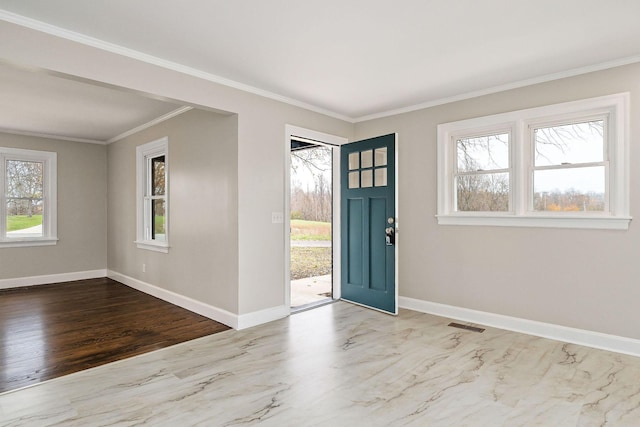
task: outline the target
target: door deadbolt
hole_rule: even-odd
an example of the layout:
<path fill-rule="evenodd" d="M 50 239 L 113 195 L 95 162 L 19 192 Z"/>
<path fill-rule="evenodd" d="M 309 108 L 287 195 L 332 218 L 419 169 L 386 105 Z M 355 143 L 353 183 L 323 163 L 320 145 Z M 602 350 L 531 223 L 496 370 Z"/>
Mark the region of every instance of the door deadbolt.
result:
<path fill-rule="evenodd" d="M 391 226 L 393 227 L 387 227 L 385 230 L 385 238 L 386 244 L 387 246 L 391 246 L 395 244 L 395 227 Z"/>

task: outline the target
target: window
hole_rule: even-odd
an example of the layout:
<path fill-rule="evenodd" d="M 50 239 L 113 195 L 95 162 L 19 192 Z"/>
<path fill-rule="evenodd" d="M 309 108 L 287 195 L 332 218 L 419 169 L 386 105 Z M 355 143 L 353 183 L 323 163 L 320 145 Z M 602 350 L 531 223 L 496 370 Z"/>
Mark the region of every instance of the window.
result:
<path fill-rule="evenodd" d="M 629 208 L 627 112 L 628 94 L 614 95 L 438 125 L 438 223 L 450 225 L 489 225 L 627 229 L 630 221 Z"/>
<path fill-rule="evenodd" d="M 57 156 L 55 152 L 49 152 L 0 147 L 0 206 L 0 247 L 55 245 L 57 241 L 56 195 L 56 164 Z"/>
<path fill-rule="evenodd" d="M 533 210 L 538 211 L 548 211 L 563 212 L 594 211 L 607 212 L 606 185 L 606 158 L 604 131 L 605 117 L 586 121 L 549 126 L 540 126 L 532 127 L 534 157 L 533 166 Z"/>
<path fill-rule="evenodd" d="M 168 138 L 161 139 L 137 147 L 137 238 L 136 243 L 138 248 L 168 253 L 168 170 Z"/>
<path fill-rule="evenodd" d="M 510 174 L 509 147 L 510 133 L 498 133 L 489 135 L 460 137 L 455 139 L 456 161 L 456 170 L 454 174 L 456 193 L 456 210 L 461 212 L 468 211 L 510 211 Z"/>

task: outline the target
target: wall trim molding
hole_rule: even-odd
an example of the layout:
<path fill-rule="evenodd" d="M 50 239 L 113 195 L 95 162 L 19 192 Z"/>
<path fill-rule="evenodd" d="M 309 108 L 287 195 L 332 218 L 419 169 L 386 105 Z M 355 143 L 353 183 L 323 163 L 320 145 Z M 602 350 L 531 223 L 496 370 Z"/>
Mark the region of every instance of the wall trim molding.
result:
<path fill-rule="evenodd" d="M 457 320 L 488 326 L 574 344 L 640 357 L 640 340 L 558 325 L 508 316 L 438 303 L 406 297 L 399 297 L 399 306 L 403 308 Z"/>
<path fill-rule="evenodd" d="M 35 276 L 14 278 L 4 279 L 0 279 L 0 289 L 6 289 L 18 287 L 24 287 L 38 285 L 49 284 L 88 279 L 105 277 L 107 274 L 107 269 L 75 272 L 54 274 Z"/>
<path fill-rule="evenodd" d="M 238 316 L 238 324 L 236 329 L 245 329 L 256 326 L 287 317 L 290 315 L 290 308 L 284 305 L 274 307 L 249 313 Z"/>
<path fill-rule="evenodd" d="M 194 77 L 202 79 L 280 102 L 298 107 L 351 123 L 354 123 L 353 119 L 345 115 L 292 98 L 229 79 L 188 66 L 129 48 L 69 30 L 44 22 L 11 12 L 0 10 L 0 20 L 1 20 L 47 34 L 106 51 L 112 53 Z"/>
<path fill-rule="evenodd" d="M 283 318 L 289 316 L 290 310 L 284 305 L 241 315 L 238 315 L 225 310 L 196 300 L 139 280 L 112 270 L 107 270 L 107 277 L 117 281 L 140 291 L 204 316 L 224 324 L 238 330 L 248 328 Z"/>
<path fill-rule="evenodd" d="M 151 127 L 168 120 L 179 115 L 188 112 L 194 108 L 190 106 L 183 106 L 179 108 L 136 127 L 111 138 L 104 143 L 106 144 L 110 144 L 114 142 L 117 142 L 129 136 Z"/>
<path fill-rule="evenodd" d="M 548 74 L 532 78 L 460 94 L 435 100 L 363 116 L 359 117 L 353 119 L 354 123 L 358 123 L 398 115 L 465 100 L 521 88 L 581 75 L 637 63 L 640 62 L 640 55 L 635 55 L 601 63 L 579 67 L 555 73 Z"/>
<path fill-rule="evenodd" d="M 191 298 L 159 287 L 151 284 L 111 270 L 107 270 L 107 277 L 124 284 L 130 287 L 173 304 L 231 327 L 231 328 L 238 329 L 239 320 L 237 315 L 220 308 L 201 302 Z"/>
<path fill-rule="evenodd" d="M 548 74 L 487 88 L 407 106 L 383 111 L 376 113 L 353 117 L 296 99 L 229 79 L 185 65 L 164 59 L 120 45 L 108 42 L 15 13 L 0 9 L 0 20 L 84 45 L 150 64 L 232 88 L 318 113 L 354 124 L 397 115 L 482 96 L 561 79 L 631 64 L 640 62 L 640 55 L 636 55 Z"/>
<path fill-rule="evenodd" d="M 130 287 L 173 304 L 231 327 L 238 330 L 248 328 L 290 316 L 290 310 L 284 305 L 240 315 L 235 314 L 225 310 L 193 299 L 139 280 L 112 270 L 104 269 L 95 270 L 35 276 L 4 279 L 0 279 L 0 290 L 5 289 L 57 283 L 97 278 L 108 277 Z"/>

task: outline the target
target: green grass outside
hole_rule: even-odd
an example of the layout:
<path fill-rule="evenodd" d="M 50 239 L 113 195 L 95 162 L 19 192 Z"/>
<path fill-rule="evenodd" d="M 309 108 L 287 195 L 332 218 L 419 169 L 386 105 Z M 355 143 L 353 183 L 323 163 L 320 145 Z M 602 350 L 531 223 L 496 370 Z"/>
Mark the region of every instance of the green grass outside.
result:
<path fill-rule="evenodd" d="M 310 221 L 302 220 L 291 220 L 291 240 L 324 240 L 328 241 L 331 240 L 331 223 L 327 222 Z M 163 234 L 164 232 L 164 216 L 155 216 L 155 227 L 156 233 Z"/>
<path fill-rule="evenodd" d="M 317 247 L 310 248 L 302 247 L 291 247 L 291 280 L 295 280 L 305 278 L 331 274 L 332 268 L 332 257 L 331 248 Z"/>
<path fill-rule="evenodd" d="M 21 230 L 42 224 L 42 215 L 33 215 L 31 218 L 26 215 L 9 215 L 7 221 L 7 227 L 9 232 L 14 231 Z"/>
<path fill-rule="evenodd" d="M 302 220 L 291 220 L 291 240 L 320 240 L 331 241 L 331 223 L 327 222 L 323 222 Z"/>
<path fill-rule="evenodd" d="M 158 234 L 164 234 L 165 232 L 165 217 L 163 216 L 155 216 L 154 220 L 155 222 L 155 232 Z"/>

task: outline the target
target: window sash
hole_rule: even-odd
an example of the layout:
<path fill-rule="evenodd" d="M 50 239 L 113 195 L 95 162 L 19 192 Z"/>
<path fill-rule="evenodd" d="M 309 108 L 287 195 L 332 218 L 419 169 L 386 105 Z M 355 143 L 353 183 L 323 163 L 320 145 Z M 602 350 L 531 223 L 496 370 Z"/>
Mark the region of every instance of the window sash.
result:
<path fill-rule="evenodd" d="M 484 213 L 498 214 L 513 213 L 513 162 L 512 141 L 513 127 L 498 126 L 480 130 L 456 133 L 451 136 L 450 142 L 453 168 L 451 188 L 452 212 L 462 215 L 470 215 Z M 497 175 L 500 174 L 507 174 L 507 178 L 509 190 L 506 210 L 466 210 L 460 209 L 458 197 L 458 185 L 460 177 L 467 177 L 491 175 Z M 482 169 L 467 171 L 460 171 L 458 165 L 459 165 L 458 154 L 458 141 L 463 140 L 484 138 L 502 135 L 506 135 L 507 139 L 507 158 L 508 168 L 502 168 Z"/>
<path fill-rule="evenodd" d="M 559 118 L 552 120 L 547 120 L 527 121 L 527 125 L 532 159 L 531 163 L 533 167 L 556 166 L 561 166 L 565 164 L 544 165 L 536 166 L 535 161 L 535 152 L 536 148 L 535 131 L 541 129 L 577 125 L 592 122 L 603 121 L 603 134 L 602 161 L 580 162 L 575 162 L 570 164 L 580 164 L 604 162 L 609 161 L 610 147 L 610 139 L 616 137 L 610 131 L 611 127 L 609 122 L 611 119 L 609 112 L 606 113 L 591 114 L 587 113 L 582 114 L 578 113 L 568 115 L 564 118 Z"/>
<path fill-rule="evenodd" d="M 505 170 L 511 168 L 511 142 L 512 138 L 511 133 L 511 129 L 498 129 L 492 132 L 472 133 L 453 135 L 451 143 L 453 144 L 454 156 L 454 170 L 460 174 L 464 173 L 483 172 L 487 172 Z M 507 162 L 507 168 L 493 167 L 480 168 L 473 170 L 460 170 L 460 166 L 458 144 L 461 140 L 468 140 L 486 138 L 496 137 L 506 135 L 507 141 L 506 140 L 507 150 L 507 158 L 502 160 Z M 487 145 L 490 145 L 491 140 L 487 140 Z M 486 150 L 491 150 L 488 146 Z"/>
<path fill-rule="evenodd" d="M 166 198 L 163 194 L 163 196 L 148 196 L 144 198 L 144 214 L 145 216 L 144 233 L 145 240 L 150 241 L 162 242 L 166 241 L 166 218 L 167 220 L 166 211 Z M 165 238 L 163 239 L 157 239 L 155 229 L 155 218 L 153 208 L 154 201 L 158 200 L 164 201 L 165 211 L 165 222 L 164 220 L 165 234 L 164 232 Z"/>
<path fill-rule="evenodd" d="M 604 167 L 603 186 L 603 196 L 604 206 L 602 211 L 582 211 L 554 212 L 555 215 L 578 215 L 611 215 L 610 201 L 611 197 L 609 171 L 609 161 L 611 144 L 610 140 L 613 136 L 610 132 L 610 114 L 604 114 L 574 113 L 569 117 L 550 120 L 539 120 L 534 123 L 528 123 L 527 127 L 529 147 L 531 155 L 530 166 L 530 184 L 527 188 L 527 212 L 532 215 L 549 215 L 549 211 L 535 209 L 535 172 L 542 171 L 583 170 L 587 168 Z M 536 166 L 536 140 L 535 136 L 536 130 L 550 128 L 577 125 L 597 121 L 603 121 L 602 148 L 602 161 L 564 163 Z"/>
<path fill-rule="evenodd" d="M 455 177 L 453 185 L 455 193 L 454 196 L 454 208 L 456 213 L 468 213 L 470 214 L 487 212 L 494 213 L 512 213 L 512 200 L 511 177 L 508 169 L 501 172 L 497 172 L 493 171 L 487 172 L 470 173 L 460 174 Z M 487 177 L 507 174 L 507 185 L 508 187 L 506 203 L 506 209 L 502 209 L 501 206 L 502 201 L 497 193 L 488 192 L 493 201 L 492 206 L 497 209 L 465 209 L 461 206 L 459 189 L 460 185 L 460 178 L 475 177 Z M 477 202 L 482 202 L 482 200 L 478 200 Z"/>

